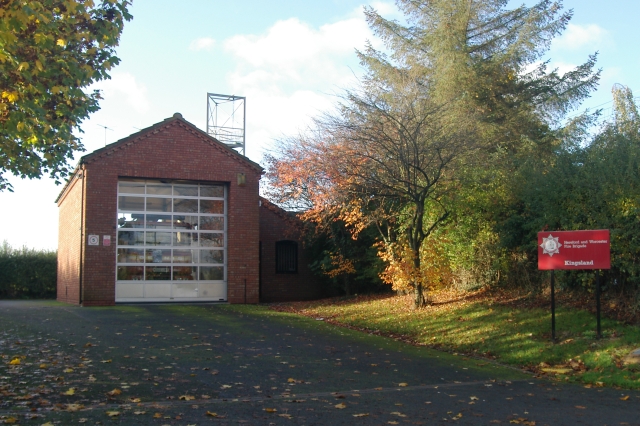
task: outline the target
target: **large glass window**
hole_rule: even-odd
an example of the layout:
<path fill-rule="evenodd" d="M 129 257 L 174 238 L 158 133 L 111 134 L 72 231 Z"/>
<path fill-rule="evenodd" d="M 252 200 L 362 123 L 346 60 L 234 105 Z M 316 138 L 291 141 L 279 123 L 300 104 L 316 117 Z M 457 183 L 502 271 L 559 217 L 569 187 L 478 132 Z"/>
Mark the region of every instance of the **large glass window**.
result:
<path fill-rule="evenodd" d="M 162 281 L 213 281 L 220 282 L 225 280 L 226 222 L 226 193 L 224 185 L 203 184 L 187 182 L 165 182 L 149 180 L 120 179 L 118 187 L 117 238 L 117 281 L 142 281 L 157 285 Z"/>

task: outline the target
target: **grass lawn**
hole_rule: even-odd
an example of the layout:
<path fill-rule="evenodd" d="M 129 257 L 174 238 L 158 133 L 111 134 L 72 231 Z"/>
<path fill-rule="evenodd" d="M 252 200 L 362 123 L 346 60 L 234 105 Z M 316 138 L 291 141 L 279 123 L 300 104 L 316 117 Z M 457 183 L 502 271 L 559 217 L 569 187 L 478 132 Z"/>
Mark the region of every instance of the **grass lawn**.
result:
<path fill-rule="evenodd" d="M 274 309 L 292 311 L 303 315 L 322 318 L 333 323 L 371 333 L 384 335 L 422 346 L 432 347 L 455 353 L 479 356 L 532 371 L 539 375 L 548 375 L 560 380 L 581 382 L 588 386 L 611 386 L 630 389 L 640 389 L 640 365 L 623 365 L 622 360 L 630 351 L 640 347 L 640 327 L 624 324 L 607 318 L 602 319 L 603 339 L 596 339 L 596 317 L 587 311 L 559 306 L 556 311 L 556 344 L 551 342 L 551 309 L 536 307 L 522 299 L 509 299 L 502 295 L 498 297 L 482 292 L 461 293 L 442 292 L 435 294 L 432 306 L 413 311 L 411 296 L 361 296 L 275 305 Z"/>

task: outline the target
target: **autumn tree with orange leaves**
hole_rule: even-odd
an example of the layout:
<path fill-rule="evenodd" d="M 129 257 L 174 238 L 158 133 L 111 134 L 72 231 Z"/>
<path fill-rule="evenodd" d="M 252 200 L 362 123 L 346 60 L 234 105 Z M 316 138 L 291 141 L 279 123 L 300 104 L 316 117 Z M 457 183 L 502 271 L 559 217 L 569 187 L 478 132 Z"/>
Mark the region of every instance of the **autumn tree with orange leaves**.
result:
<path fill-rule="evenodd" d="M 320 225 L 338 219 L 349 227 L 355 238 L 365 227 L 374 226 L 379 230 L 381 238 L 380 253 L 389 266 L 382 277 L 398 290 L 414 291 L 416 307 L 425 305 L 428 282 L 423 273 L 421 253 L 426 239 L 437 226 L 448 218 L 447 198 L 452 196 L 457 184 L 455 171 L 465 156 L 475 149 L 468 126 L 458 122 L 454 127 L 447 122 L 447 105 L 437 105 L 425 94 L 419 77 L 405 73 L 406 84 L 402 94 L 383 85 L 374 86 L 375 80 L 368 81 L 368 90 L 349 93 L 338 114 L 327 116 L 317 121 L 315 132 L 301 136 L 283 145 L 280 154 L 269 158 L 269 176 L 273 185 L 271 195 L 281 202 L 286 200 L 308 208 L 302 215 Z"/>
<path fill-rule="evenodd" d="M 594 71 L 595 55 L 574 70 L 561 75 L 541 59 L 552 41 L 567 25 L 572 12 L 562 13 L 560 4 L 545 0 L 508 11 L 506 0 L 398 0 L 397 5 L 406 17 L 405 23 L 385 19 L 370 7 L 364 11 L 373 32 L 386 44 L 386 53 L 369 46 L 358 55 L 367 72 L 359 89 L 347 91 L 336 112 L 316 119 L 313 130 L 282 142 L 278 152 L 268 158 L 270 195 L 276 202 L 288 203 L 304 210 L 303 216 L 319 224 L 341 219 L 356 237 L 366 227 L 375 226 L 380 232 L 379 253 L 388 266 L 381 276 L 397 290 L 413 290 L 415 307 L 428 303 L 427 290 L 448 273 L 447 256 L 438 246 L 443 240 L 428 238 L 455 216 L 456 197 L 475 191 L 474 198 L 489 184 L 498 189 L 499 195 L 485 204 L 492 209 L 504 202 L 514 184 L 510 178 L 524 158 L 534 155 L 546 162 L 560 143 L 563 130 L 558 124 L 565 114 L 589 94 L 597 84 L 599 73 Z"/>

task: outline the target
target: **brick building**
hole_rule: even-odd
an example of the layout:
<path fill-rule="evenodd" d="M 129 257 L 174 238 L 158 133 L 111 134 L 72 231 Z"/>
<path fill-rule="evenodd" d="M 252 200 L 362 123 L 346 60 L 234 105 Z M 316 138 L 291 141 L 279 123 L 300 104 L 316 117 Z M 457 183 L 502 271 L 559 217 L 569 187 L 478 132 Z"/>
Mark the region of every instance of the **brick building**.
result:
<path fill-rule="evenodd" d="M 294 217 L 259 196 L 259 181 L 263 170 L 260 166 L 198 129 L 178 114 L 83 157 L 56 200 L 60 209 L 59 230 L 57 300 L 87 306 L 134 302 L 214 302 L 247 303 L 315 298 L 321 295 L 317 281 L 308 268 L 309 262 L 299 241 L 299 225 Z"/>

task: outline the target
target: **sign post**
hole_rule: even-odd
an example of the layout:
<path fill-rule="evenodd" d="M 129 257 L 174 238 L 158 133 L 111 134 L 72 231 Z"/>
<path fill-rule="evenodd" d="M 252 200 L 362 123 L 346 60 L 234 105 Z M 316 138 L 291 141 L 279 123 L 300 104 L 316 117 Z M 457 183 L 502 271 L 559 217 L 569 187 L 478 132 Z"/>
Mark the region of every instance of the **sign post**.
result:
<path fill-rule="evenodd" d="M 538 270 L 551 270 L 552 335 L 552 340 L 555 341 L 555 315 L 554 270 L 596 270 L 597 337 L 601 338 L 600 303 L 600 269 L 610 269 L 610 237 L 609 230 L 586 230 L 584 231 L 547 231 L 538 233 Z"/>
<path fill-rule="evenodd" d="M 556 338 L 556 332 L 555 334 L 556 329 L 555 318 L 555 299 L 554 278 L 554 270 L 551 270 L 551 300 L 552 322 L 552 341 L 555 342 Z"/>

